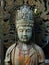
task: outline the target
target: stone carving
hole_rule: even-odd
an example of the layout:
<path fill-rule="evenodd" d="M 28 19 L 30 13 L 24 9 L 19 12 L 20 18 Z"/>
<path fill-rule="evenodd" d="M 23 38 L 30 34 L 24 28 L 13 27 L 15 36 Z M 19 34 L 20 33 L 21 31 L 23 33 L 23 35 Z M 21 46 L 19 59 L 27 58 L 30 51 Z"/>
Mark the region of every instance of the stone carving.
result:
<path fill-rule="evenodd" d="M 42 64 L 40 65 L 45 65 L 45 56 L 42 49 L 35 43 L 33 42 L 33 38 L 32 38 L 34 34 L 33 35 L 34 29 L 34 14 L 27 4 L 26 3 L 22 6 L 21 7 L 19 10 L 16 10 L 19 12 L 15 13 L 15 22 L 16 28 L 18 39 L 13 45 L 9 47 L 6 53 L 5 60 L 5 65 L 37 65 Z M 17 19 L 16 17 L 17 15 Z M 42 53 L 42 54 L 41 55 L 41 53 Z"/>
<path fill-rule="evenodd" d="M 3 18 L 3 25 L 5 30 L 3 34 L 3 35 L 6 34 L 4 37 L 8 34 L 7 38 L 8 37 L 8 41 L 6 43 L 11 43 L 11 42 L 15 41 L 15 38 L 13 39 L 13 41 L 11 41 L 9 40 L 10 37 L 9 35 L 11 35 L 11 36 L 15 36 L 15 25 L 14 25 L 14 22 L 13 22 L 12 23 L 9 21 L 10 20 L 10 16 L 11 16 L 10 12 L 12 12 L 14 10 L 20 7 L 18 7 L 24 4 L 24 1 L 27 1 L 28 4 L 31 6 L 31 8 L 34 8 L 34 12 L 36 10 L 37 13 L 35 14 L 36 16 L 39 15 L 42 19 L 43 21 L 42 24 L 40 25 L 40 23 L 38 22 L 39 26 L 41 28 L 41 26 L 44 24 L 44 27 L 48 21 L 49 22 L 49 0 L 28 0 L 28 1 L 27 0 L 2 0 L 2 1 L 0 1 L 0 2 L 3 2 L 1 3 L 1 7 L 3 11 L 3 14 L 1 14 L 1 17 L 3 15 L 2 19 Z M 49 27 L 46 26 L 46 29 L 48 29 L 49 30 Z M 9 29 L 7 30 L 6 27 L 8 27 L 9 26 Z M 43 34 L 46 34 L 46 32 L 44 32 Z M 39 37 L 40 37 L 40 34 L 39 34 Z M 7 26 L 5 26 L 7 24 Z M 41 30 L 40 31 L 42 32 Z M 11 40 L 12 40 L 12 37 Z M 3 5 L 2 4 L 3 3 Z M 4 23 L 4 22 L 6 22 Z M 8 31 L 6 32 L 6 31 Z M 7 33 L 7 32 L 9 32 Z M 40 39 L 40 40 L 42 40 Z M 44 23 L 43 23 L 44 22 Z M 8 23 L 8 24 L 7 23 Z M 13 35 L 14 34 L 14 35 Z M 45 35 L 44 36 L 45 36 Z M 6 40 L 5 40 L 6 41 Z M 8 42 L 9 41 L 9 42 Z M 37 42 L 37 41 L 36 42 Z"/>

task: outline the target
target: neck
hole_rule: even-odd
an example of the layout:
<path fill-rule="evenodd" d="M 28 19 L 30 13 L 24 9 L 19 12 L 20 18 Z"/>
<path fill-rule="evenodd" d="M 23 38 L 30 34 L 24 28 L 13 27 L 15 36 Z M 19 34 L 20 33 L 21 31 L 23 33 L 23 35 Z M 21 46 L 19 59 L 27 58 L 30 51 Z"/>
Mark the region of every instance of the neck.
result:
<path fill-rule="evenodd" d="M 19 41 L 18 42 L 19 44 L 18 45 L 20 50 L 28 50 L 32 48 L 32 45 L 29 43 L 23 43 Z"/>
<path fill-rule="evenodd" d="M 18 40 L 18 45 L 24 45 L 31 46 L 35 44 L 31 41 L 25 43 Z"/>
<path fill-rule="evenodd" d="M 32 41 L 25 42 L 17 41 L 21 44 L 28 45 L 32 45 Z"/>

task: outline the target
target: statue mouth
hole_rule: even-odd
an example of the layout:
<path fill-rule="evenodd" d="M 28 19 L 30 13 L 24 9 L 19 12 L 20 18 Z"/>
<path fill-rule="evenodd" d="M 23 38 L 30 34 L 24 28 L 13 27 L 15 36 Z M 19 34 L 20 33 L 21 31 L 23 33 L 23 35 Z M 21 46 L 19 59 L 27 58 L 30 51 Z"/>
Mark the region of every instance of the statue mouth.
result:
<path fill-rule="evenodd" d="M 23 36 L 22 39 L 28 39 L 28 37 L 27 36 Z"/>

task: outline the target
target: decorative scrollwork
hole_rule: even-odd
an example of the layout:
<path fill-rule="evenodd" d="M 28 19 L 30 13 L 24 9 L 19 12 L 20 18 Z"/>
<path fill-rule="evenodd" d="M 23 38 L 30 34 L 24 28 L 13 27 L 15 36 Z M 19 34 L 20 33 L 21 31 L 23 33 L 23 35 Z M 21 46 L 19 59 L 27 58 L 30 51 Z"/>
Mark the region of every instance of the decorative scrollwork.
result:
<path fill-rule="evenodd" d="M 49 0 L 28 0 L 28 4 L 35 7 L 37 9 L 37 13 L 41 15 L 39 16 L 42 17 L 44 19 L 49 19 Z M 5 2 L 5 7 L 3 7 L 7 10 L 5 11 L 11 11 L 11 10 L 14 6 L 18 6 L 19 4 L 19 6 L 23 4 L 23 0 L 7 0 L 9 1 L 5 0 L 4 4 Z M 27 0 L 25 0 L 25 1 L 26 1 Z"/>
<path fill-rule="evenodd" d="M 3 0 L 3 3 L 4 5 L 2 7 L 3 8 L 3 20 L 5 23 L 4 23 L 4 27 L 5 27 L 5 33 L 6 31 L 9 32 L 8 34 L 9 35 L 9 34 L 12 34 L 12 35 L 15 34 L 15 31 L 14 30 L 15 27 L 14 27 L 14 24 L 12 20 L 12 23 L 10 22 L 11 11 L 15 10 L 15 6 L 16 8 L 24 4 L 24 1 L 27 2 L 30 6 L 34 7 L 34 10 L 36 10 L 35 13 L 36 14 L 35 16 L 38 16 L 39 15 L 39 17 L 43 20 L 42 22 L 40 21 L 40 22 L 36 22 L 36 23 L 39 23 L 37 25 L 39 24 L 39 27 L 41 29 L 40 31 L 43 32 L 43 34 L 42 33 L 40 34 L 40 33 L 38 34 L 40 39 L 40 42 L 42 38 L 40 38 L 40 35 L 42 34 L 42 35 L 45 34 L 46 32 L 45 32 L 45 29 L 47 30 L 48 29 L 49 30 L 49 27 L 46 26 L 49 25 L 49 24 L 46 24 L 47 22 L 49 22 L 49 0 Z M 8 25 L 10 28 L 7 30 Z M 46 28 L 44 29 L 44 25 Z M 10 43 L 11 41 L 7 43 Z M 9 24 L 7 24 L 8 22 Z M 7 26 L 5 24 L 7 24 Z M 41 31 L 42 29 L 43 31 Z M 12 32 L 12 33 L 9 33 Z M 43 23 L 43 22 L 45 22 Z M 45 24 L 43 25 L 43 24 Z M 38 40 L 37 41 L 38 42 Z M 9 21 L 9 22 L 8 21 Z M 43 31 L 44 31 L 44 32 Z M 13 41 L 12 42 L 13 42 Z"/>
<path fill-rule="evenodd" d="M 32 1 L 29 0 L 29 4 L 32 5 L 34 5 L 36 9 L 37 9 L 39 14 L 40 14 L 40 18 L 41 17 L 44 19 L 49 19 L 49 13 L 48 15 L 49 9 L 49 0 L 30 0 Z"/>

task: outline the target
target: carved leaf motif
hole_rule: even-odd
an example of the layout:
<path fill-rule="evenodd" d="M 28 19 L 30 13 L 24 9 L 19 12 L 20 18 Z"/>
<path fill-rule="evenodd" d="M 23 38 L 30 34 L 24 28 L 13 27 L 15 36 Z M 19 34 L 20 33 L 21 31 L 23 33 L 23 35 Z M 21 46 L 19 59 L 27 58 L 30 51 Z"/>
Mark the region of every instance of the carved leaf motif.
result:
<path fill-rule="evenodd" d="M 49 1 L 47 0 L 46 3 L 47 10 L 45 11 L 43 11 L 42 15 L 41 13 L 41 17 L 43 17 L 45 19 L 49 19 L 49 13 L 48 15 L 49 9 L 49 3 L 48 5 Z"/>
<path fill-rule="evenodd" d="M 43 19 L 49 19 L 49 15 L 46 14 L 49 12 L 49 0 L 46 0 L 44 1 L 44 0 L 31 0 L 31 1 L 29 0 L 29 3 L 30 5 L 35 5 L 35 8 L 38 10 L 38 12 L 40 14 L 40 17 L 42 17 Z M 45 7 L 45 5 L 47 6 Z M 45 9 L 47 10 L 45 11 Z M 47 8 L 47 9 L 46 8 Z"/>
<path fill-rule="evenodd" d="M 25 3 L 23 3 L 23 0 L 5 0 L 3 2 L 4 3 L 3 10 L 5 12 L 5 14 L 3 14 L 6 21 L 7 20 L 6 22 L 4 20 L 5 32 L 9 32 L 10 33 L 10 35 L 12 34 L 13 35 L 12 33 L 10 33 L 10 31 L 12 32 L 13 31 L 14 25 L 13 25 L 13 21 L 10 22 L 10 20 L 9 19 L 11 14 L 10 13 L 13 10 L 13 8 L 16 8 L 14 7 L 15 5 L 16 7 Z M 46 27 L 49 30 L 49 27 L 47 27 L 49 24 L 46 23 L 49 22 L 49 0 L 28 0 L 28 4 L 35 7 L 37 10 L 38 15 L 40 15 L 40 17 L 44 20 L 44 23 L 45 23 Z M 44 30 L 42 29 L 44 27 L 43 23 L 41 25 L 39 24 L 39 26 L 41 29 Z M 41 40 L 42 37 L 41 36 L 39 32 L 38 35 L 36 37 L 39 35 L 39 39 Z M 42 31 L 41 32 L 43 32 L 44 34 L 41 33 L 41 34 L 44 35 L 45 33 Z M 10 41 L 11 38 L 9 38 L 9 41 Z M 9 20 L 9 24 L 7 24 Z M 39 22 L 37 22 L 38 24 Z M 39 40 L 37 40 L 39 42 Z M 24 1 L 27 1 L 27 0 Z M 9 27 L 11 27 L 9 28 Z M 11 28 L 11 30 L 10 29 Z M 14 33 L 16 33 L 14 32 Z M 1 15 L 2 16 L 2 15 Z M 8 20 L 7 19 L 8 19 Z M 41 21 L 40 21 L 41 22 Z M 11 23 L 12 23 L 12 24 Z M 10 31 L 9 30 L 10 30 Z M 10 37 L 10 36 L 9 36 Z M 12 37 L 12 36 L 11 37 Z M 9 42 L 8 43 L 9 43 Z"/>

